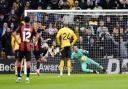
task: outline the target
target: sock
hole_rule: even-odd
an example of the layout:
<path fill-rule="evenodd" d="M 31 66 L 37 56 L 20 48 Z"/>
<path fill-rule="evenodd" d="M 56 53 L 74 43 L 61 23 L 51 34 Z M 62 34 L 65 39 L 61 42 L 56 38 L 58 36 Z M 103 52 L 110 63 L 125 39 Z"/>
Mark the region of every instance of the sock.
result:
<path fill-rule="evenodd" d="M 30 73 L 30 64 L 27 64 L 27 77 L 29 77 Z"/>
<path fill-rule="evenodd" d="M 22 77 L 20 75 L 21 71 L 20 73 L 21 69 L 21 64 L 18 64 L 17 69 L 17 74 L 18 72 L 17 76 L 20 77 Z"/>
<path fill-rule="evenodd" d="M 20 72 L 21 74 L 22 70 L 23 67 L 21 63 L 21 68 Z"/>
<path fill-rule="evenodd" d="M 68 74 L 70 74 L 71 68 L 71 61 L 69 57 L 67 60 L 67 62 Z"/>
<path fill-rule="evenodd" d="M 40 62 L 37 61 L 37 68 L 38 70 L 40 66 Z"/>
<path fill-rule="evenodd" d="M 15 65 L 15 74 L 17 74 L 17 65 Z"/>
<path fill-rule="evenodd" d="M 62 58 L 60 61 L 60 73 L 63 73 L 64 61 Z"/>

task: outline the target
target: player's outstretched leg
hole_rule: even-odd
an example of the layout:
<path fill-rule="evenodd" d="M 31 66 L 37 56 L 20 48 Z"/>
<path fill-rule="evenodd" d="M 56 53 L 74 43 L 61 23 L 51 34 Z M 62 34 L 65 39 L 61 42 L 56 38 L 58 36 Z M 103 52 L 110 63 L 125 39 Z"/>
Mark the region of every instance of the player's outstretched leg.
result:
<path fill-rule="evenodd" d="M 87 58 L 87 63 L 90 64 L 97 65 L 95 66 L 103 70 L 103 72 L 107 72 L 106 71 L 103 66 L 99 64 L 99 63 L 95 61 L 90 58 Z"/>
<path fill-rule="evenodd" d="M 94 73 L 99 74 L 99 72 L 95 70 L 89 69 L 87 69 L 87 63 L 85 62 L 81 64 L 82 70 L 83 72 L 88 73 Z"/>

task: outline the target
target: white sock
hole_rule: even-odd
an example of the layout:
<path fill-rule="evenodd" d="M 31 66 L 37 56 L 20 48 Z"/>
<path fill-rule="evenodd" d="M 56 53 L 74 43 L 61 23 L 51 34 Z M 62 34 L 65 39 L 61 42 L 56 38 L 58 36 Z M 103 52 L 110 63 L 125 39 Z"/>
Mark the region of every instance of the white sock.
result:
<path fill-rule="evenodd" d="M 26 80 L 29 80 L 29 77 L 27 77 Z"/>
<path fill-rule="evenodd" d="M 68 73 L 68 76 L 70 76 L 70 73 Z"/>
<path fill-rule="evenodd" d="M 18 79 L 21 79 L 21 77 L 18 77 Z"/>
<path fill-rule="evenodd" d="M 61 71 L 60 73 L 61 77 L 63 74 Z"/>

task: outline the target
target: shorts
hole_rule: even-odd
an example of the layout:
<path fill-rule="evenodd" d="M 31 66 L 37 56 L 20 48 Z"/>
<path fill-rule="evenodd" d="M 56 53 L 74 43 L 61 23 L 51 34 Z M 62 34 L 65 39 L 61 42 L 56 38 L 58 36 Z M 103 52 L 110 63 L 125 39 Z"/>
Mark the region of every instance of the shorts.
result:
<path fill-rule="evenodd" d="M 71 50 L 70 46 L 67 46 L 63 48 L 61 52 L 61 58 L 63 59 L 72 57 L 71 56 Z"/>
<path fill-rule="evenodd" d="M 31 61 L 31 52 L 25 51 L 19 51 L 18 60 L 20 60 L 21 61 L 25 56 L 26 61 Z"/>
<path fill-rule="evenodd" d="M 20 55 L 20 54 L 19 50 L 16 50 L 15 53 L 15 59 L 18 59 Z"/>
<path fill-rule="evenodd" d="M 34 51 L 35 59 L 38 60 L 39 60 L 40 56 L 40 51 Z"/>

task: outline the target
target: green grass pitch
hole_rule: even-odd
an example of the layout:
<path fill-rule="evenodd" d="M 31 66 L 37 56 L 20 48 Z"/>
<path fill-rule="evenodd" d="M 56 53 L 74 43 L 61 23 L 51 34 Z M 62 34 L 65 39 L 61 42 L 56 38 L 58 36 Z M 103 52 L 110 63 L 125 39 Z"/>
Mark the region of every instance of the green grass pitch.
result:
<path fill-rule="evenodd" d="M 22 79 L 20 83 L 15 83 L 16 77 L 17 76 L 10 74 L 12 75 L 4 75 L 0 74 L 0 89 L 128 89 L 128 75 L 126 74 L 118 74 L 114 75 L 98 74 L 73 74 L 70 76 L 65 75 L 61 78 L 56 74 L 43 74 L 39 76 L 35 75 L 31 75 L 30 78 L 31 80 L 29 84 L 27 84 L 23 81 L 25 81 L 25 75 L 22 76 Z"/>

